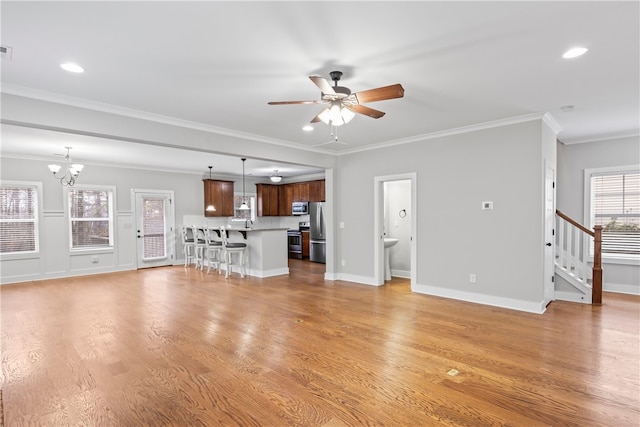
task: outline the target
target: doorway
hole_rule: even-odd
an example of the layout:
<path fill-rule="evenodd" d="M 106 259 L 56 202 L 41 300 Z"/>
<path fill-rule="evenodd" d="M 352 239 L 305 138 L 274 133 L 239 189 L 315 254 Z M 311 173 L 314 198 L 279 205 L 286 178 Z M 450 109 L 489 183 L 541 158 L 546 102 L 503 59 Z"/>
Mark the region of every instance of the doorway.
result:
<path fill-rule="evenodd" d="M 136 260 L 138 269 L 144 268 L 173 265 L 175 257 L 175 229 L 173 201 L 173 191 L 167 190 L 132 190 L 135 222 L 136 228 Z"/>
<path fill-rule="evenodd" d="M 382 286 L 385 282 L 385 267 L 386 263 L 385 252 L 385 236 L 391 234 L 390 229 L 398 226 L 398 231 L 402 225 L 407 227 L 399 236 L 403 239 L 402 246 L 408 252 L 411 290 L 416 286 L 417 264 L 417 230 L 417 194 L 416 185 L 417 177 L 415 172 L 404 174 L 374 177 L 374 186 L 374 276 L 375 284 Z M 385 199 L 385 185 L 402 182 L 406 182 L 408 194 L 405 208 L 397 204 L 390 210 L 389 205 Z M 396 246 L 401 244 L 399 238 Z M 390 247 L 388 251 L 395 250 Z"/>

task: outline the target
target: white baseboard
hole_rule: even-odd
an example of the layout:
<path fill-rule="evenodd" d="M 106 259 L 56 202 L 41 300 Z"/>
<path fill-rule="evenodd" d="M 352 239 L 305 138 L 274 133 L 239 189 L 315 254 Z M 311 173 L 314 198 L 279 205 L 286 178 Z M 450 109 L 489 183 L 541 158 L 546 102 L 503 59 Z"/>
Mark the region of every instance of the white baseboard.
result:
<path fill-rule="evenodd" d="M 603 285 L 603 291 L 618 293 L 636 295 L 640 295 L 640 286 L 636 286 L 632 285 L 624 284 L 609 283 L 605 282 Z"/>
<path fill-rule="evenodd" d="M 403 270 L 391 269 L 391 276 L 393 277 L 408 278 L 406 279 L 411 278 L 411 272 L 409 271 Z"/>
<path fill-rule="evenodd" d="M 366 276 L 362 276 L 340 273 L 337 274 L 337 280 L 341 280 L 346 281 L 362 284 L 374 286 L 381 286 L 382 284 L 376 284 L 374 278 Z"/>
<path fill-rule="evenodd" d="M 474 293 L 432 286 L 417 284 L 412 287 L 412 291 L 419 293 L 458 300 L 510 309 L 538 314 L 542 314 L 547 309 L 542 301 L 538 303 L 534 302 Z"/>

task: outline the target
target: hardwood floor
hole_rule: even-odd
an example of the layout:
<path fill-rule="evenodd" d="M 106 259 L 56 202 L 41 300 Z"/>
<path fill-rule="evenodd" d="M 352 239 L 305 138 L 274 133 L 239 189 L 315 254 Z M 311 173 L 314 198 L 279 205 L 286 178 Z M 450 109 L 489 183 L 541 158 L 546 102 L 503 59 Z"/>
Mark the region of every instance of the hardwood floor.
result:
<path fill-rule="evenodd" d="M 87 426 L 289 426 L 387 425 L 392 426 L 466 425 L 557 426 L 638 426 L 640 422 L 640 384 L 639 297 L 605 293 L 602 307 L 554 301 L 543 316 L 410 293 L 407 280 L 394 279 L 382 288 L 321 279 L 325 265 L 292 260 L 290 276 L 262 279 L 217 276 L 182 266 L 1 286 L 2 391 L 6 426 Z"/>

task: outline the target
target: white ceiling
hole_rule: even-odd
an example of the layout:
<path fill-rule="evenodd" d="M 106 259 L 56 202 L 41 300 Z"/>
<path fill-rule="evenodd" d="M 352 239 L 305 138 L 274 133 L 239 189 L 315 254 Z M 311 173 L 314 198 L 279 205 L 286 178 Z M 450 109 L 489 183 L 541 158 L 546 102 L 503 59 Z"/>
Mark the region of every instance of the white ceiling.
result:
<path fill-rule="evenodd" d="M 81 105 L 102 107 L 187 121 L 228 133 L 250 134 L 260 139 L 339 154 L 385 143 L 518 116 L 549 112 L 562 128 L 558 139 L 567 143 L 638 134 L 640 110 L 639 1 L 539 2 L 396 2 L 210 1 L 188 2 L 1 2 L 2 45 L 12 47 L 11 58 L 2 58 L 2 92 Z M 49 158 L 71 144 L 77 160 L 202 172 L 212 162 L 219 172 L 239 174 L 240 162 L 194 152 L 126 142 L 101 140 L 42 130 L 3 125 L 2 154 Z M 339 139 L 347 144 L 316 145 L 330 140 L 329 127 L 319 122 L 311 133 L 301 130 L 321 109 L 318 105 L 268 106 L 267 101 L 320 99 L 320 92 L 307 76 L 328 76 L 333 69 L 345 72 L 341 84 L 355 92 L 401 82 L 405 89 L 404 98 L 367 104 L 387 114 L 378 120 L 359 115 L 339 130 Z M 251 174 L 265 174 L 276 167 L 292 175 L 318 171 L 274 162 L 251 161 Z M 587 55 L 570 60 L 562 59 L 562 53 L 574 46 L 588 47 Z M 58 68 L 61 62 L 76 62 L 86 69 L 82 75 L 71 74 Z M 227 172 L 225 164 L 236 164 Z M 573 111 L 561 111 L 570 104 Z"/>

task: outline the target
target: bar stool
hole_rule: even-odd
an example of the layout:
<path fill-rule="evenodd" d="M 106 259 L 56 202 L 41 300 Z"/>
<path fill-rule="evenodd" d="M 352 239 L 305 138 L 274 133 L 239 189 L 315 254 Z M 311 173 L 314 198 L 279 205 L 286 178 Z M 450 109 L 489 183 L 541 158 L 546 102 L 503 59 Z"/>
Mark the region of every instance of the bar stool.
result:
<path fill-rule="evenodd" d="M 185 257 L 185 267 L 187 267 L 191 262 L 195 255 L 195 246 L 192 229 L 186 226 L 182 226 L 181 230 L 181 234 L 183 247 L 183 253 Z"/>
<path fill-rule="evenodd" d="M 205 227 L 192 226 L 192 230 L 194 238 L 195 252 L 195 268 L 203 270 L 204 266 L 206 246 L 206 242 L 204 234 Z"/>
<path fill-rule="evenodd" d="M 220 229 L 221 233 L 224 262 L 225 260 L 226 271 L 225 278 L 228 278 L 231 273 L 232 268 L 236 266 L 240 268 L 241 277 L 244 278 L 246 271 L 246 266 L 245 268 L 246 260 L 247 244 L 243 242 L 230 242 L 227 235 L 225 228 L 221 227 Z M 233 254 L 237 255 L 237 262 L 233 264 Z"/>
<path fill-rule="evenodd" d="M 214 266 L 220 275 L 221 270 L 222 255 L 223 249 L 223 245 L 222 240 L 215 239 L 216 232 L 209 228 L 205 228 L 204 233 L 206 244 L 205 256 L 205 260 L 207 265 L 207 273 L 209 273 L 212 266 Z"/>

